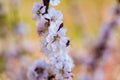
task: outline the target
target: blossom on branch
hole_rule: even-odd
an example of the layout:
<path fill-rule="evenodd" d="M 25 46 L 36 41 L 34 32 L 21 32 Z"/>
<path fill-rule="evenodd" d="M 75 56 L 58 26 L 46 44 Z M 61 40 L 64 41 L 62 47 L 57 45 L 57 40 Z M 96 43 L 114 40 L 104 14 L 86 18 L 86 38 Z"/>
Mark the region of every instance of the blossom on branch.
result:
<path fill-rule="evenodd" d="M 49 22 L 52 22 L 56 24 L 62 21 L 63 16 L 61 12 L 56 10 L 53 8 L 49 8 L 48 10 L 48 14 L 46 14 L 43 16 L 51 21 Z"/>
<path fill-rule="evenodd" d="M 37 62 L 36 60 L 30 68 L 27 75 L 29 79 L 30 80 L 47 80 L 48 73 L 47 70 L 47 63 L 43 60 L 37 60 Z"/>
<path fill-rule="evenodd" d="M 64 26 L 63 23 L 62 18 L 63 20 L 63 16 L 61 12 L 56 10 L 53 8 L 49 8 L 49 3 L 48 5 L 49 1 L 51 5 L 55 6 L 59 4 L 61 2 L 58 0 L 43 0 L 44 3 L 40 2 L 41 3 L 35 3 L 32 10 L 33 15 L 33 19 L 36 21 L 37 31 L 37 32 L 40 37 L 43 36 L 43 38 L 41 42 L 40 41 L 41 51 L 47 58 L 48 60 L 48 62 L 42 60 L 36 61 L 33 65 L 29 70 L 28 74 L 28 78 L 31 80 L 72 80 L 73 76 L 72 71 L 73 66 L 73 62 L 72 60 L 67 53 L 68 53 L 69 45 L 70 41 L 68 37 L 66 35 L 66 29 L 62 27 Z"/>
<path fill-rule="evenodd" d="M 33 16 L 33 20 L 36 20 L 40 18 L 41 16 L 39 15 L 45 13 L 46 6 L 44 6 L 42 2 L 39 3 L 34 3 L 33 9 L 32 10 L 32 14 L 35 14 Z"/>

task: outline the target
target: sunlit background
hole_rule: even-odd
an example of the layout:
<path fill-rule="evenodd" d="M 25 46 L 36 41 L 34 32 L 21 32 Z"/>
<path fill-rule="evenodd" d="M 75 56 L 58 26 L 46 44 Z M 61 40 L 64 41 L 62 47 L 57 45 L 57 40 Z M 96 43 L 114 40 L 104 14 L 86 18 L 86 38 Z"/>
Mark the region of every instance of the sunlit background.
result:
<path fill-rule="evenodd" d="M 101 26 L 110 21 L 113 13 L 113 10 L 116 4 L 116 0 L 61 0 L 61 4 L 60 5 L 56 7 L 56 9 L 61 10 L 64 16 L 64 25 L 67 30 L 67 35 L 70 39 L 71 41 L 70 46 L 71 44 L 71 48 L 69 52 L 70 56 L 72 57 L 75 64 L 75 66 L 73 70 L 74 76 L 74 80 L 94 80 L 89 78 L 94 77 L 98 77 L 94 79 L 97 80 L 120 80 L 120 25 L 116 26 L 111 32 L 110 37 L 108 41 L 109 46 L 108 47 L 108 54 L 106 55 L 105 56 L 103 60 L 99 61 L 98 65 L 95 71 L 89 69 L 87 65 L 81 62 L 81 59 L 85 58 L 85 59 L 89 61 L 89 59 L 93 54 L 92 55 L 92 50 L 99 40 L 99 35 L 103 33 L 100 33 Z M 41 0 L 0 0 L 0 80 L 28 80 L 26 75 L 28 69 L 33 62 L 38 59 L 43 58 L 43 57 L 40 51 L 39 38 L 36 32 L 36 28 L 35 21 L 32 20 L 32 15 L 31 10 L 34 2 L 38 2 Z M 96 79 L 100 77 L 102 79 Z"/>

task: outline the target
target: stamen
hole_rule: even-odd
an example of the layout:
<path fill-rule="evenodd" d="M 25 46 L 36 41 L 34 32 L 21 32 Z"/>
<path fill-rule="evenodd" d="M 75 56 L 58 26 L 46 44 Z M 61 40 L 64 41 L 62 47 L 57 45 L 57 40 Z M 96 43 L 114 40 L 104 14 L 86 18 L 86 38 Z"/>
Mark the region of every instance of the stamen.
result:
<path fill-rule="evenodd" d="M 35 72 L 39 73 L 37 74 L 43 73 L 44 69 L 42 68 L 38 68 L 38 66 L 35 70 Z"/>
<path fill-rule="evenodd" d="M 57 34 L 55 37 L 54 35 L 54 39 L 52 43 L 59 40 L 60 38 Z"/>

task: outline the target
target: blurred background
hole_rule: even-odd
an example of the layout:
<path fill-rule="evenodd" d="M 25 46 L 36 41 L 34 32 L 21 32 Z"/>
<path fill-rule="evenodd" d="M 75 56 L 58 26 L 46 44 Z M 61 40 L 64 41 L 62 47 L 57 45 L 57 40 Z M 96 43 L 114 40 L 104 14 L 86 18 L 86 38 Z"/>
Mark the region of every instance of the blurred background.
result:
<path fill-rule="evenodd" d="M 98 41 L 105 41 L 104 38 L 100 38 L 101 35 L 104 35 L 104 25 L 109 25 L 109 22 L 112 22 L 115 7 L 117 3 L 115 2 L 118 0 L 61 0 L 61 4 L 55 8 L 62 11 L 64 16 L 64 24 L 66 29 L 67 27 L 67 36 L 70 38 L 71 42 L 71 48 L 69 52 L 69 53 L 73 59 L 75 66 L 73 71 L 74 75 L 74 80 L 120 80 L 120 27 L 120 23 L 119 19 L 117 20 L 119 24 L 115 26 L 111 31 L 110 29 L 109 39 L 106 39 L 106 43 L 102 44 L 102 46 L 106 46 L 105 47 L 101 53 L 103 55 L 99 55 L 99 51 L 98 49 L 95 53 L 96 45 L 100 45 Z M 0 80 L 28 80 L 26 76 L 27 71 L 30 66 L 34 61 L 43 57 L 40 51 L 39 38 L 36 32 L 35 20 L 34 22 L 32 19 L 32 12 L 31 14 L 32 7 L 34 2 L 38 2 L 41 0 L 0 0 Z M 97 55 L 98 57 L 96 58 L 92 58 Z"/>

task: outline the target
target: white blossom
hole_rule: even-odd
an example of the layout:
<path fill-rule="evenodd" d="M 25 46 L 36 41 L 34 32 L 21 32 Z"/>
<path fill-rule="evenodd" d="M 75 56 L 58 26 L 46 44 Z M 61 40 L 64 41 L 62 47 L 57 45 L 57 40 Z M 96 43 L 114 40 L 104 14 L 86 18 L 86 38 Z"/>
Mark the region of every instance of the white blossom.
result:
<path fill-rule="evenodd" d="M 32 10 L 33 18 L 33 20 L 36 20 L 40 18 L 41 17 L 40 14 L 45 13 L 45 10 L 46 8 L 41 1 L 39 4 L 37 1 L 36 4 L 35 2 Z"/>
<path fill-rule="evenodd" d="M 53 55 L 53 51 L 52 50 L 47 48 L 48 43 L 44 40 L 41 42 L 40 41 L 41 51 L 44 55 L 49 56 Z"/>
<path fill-rule="evenodd" d="M 43 60 L 37 60 L 37 62 L 36 60 L 34 64 L 33 62 L 33 64 L 30 68 L 27 75 L 29 79 L 30 80 L 47 80 L 48 73 L 47 70 L 47 63 Z"/>
<path fill-rule="evenodd" d="M 44 55 L 53 57 L 54 56 L 59 54 L 63 52 L 60 48 L 59 45 L 55 44 L 57 43 L 52 44 L 45 42 L 47 41 L 42 41 L 41 43 L 40 41 L 41 51 Z"/>
<path fill-rule="evenodd" d="M 50 4 L 53 6 L 57 6 L 60 2 L 60 0 L 50 0 Z"/>
<path fill-rule="evenodd" d="M 57 41 L 58 41 L 58 44 L 62 46 L 66 46 L 66 44 L 69 39 L 67 38 L 65 32 L 66 34 L 66 29 L 62 28 L 57 32 L 55 34 L 53 28 L 55 27 L 53 26 L 50 27 L 54 27 L 48 30 L 50 30 L 49 34 L 46 38 L 46 40 L 47 42 L 52 44 Z M 53 31 L 52 32 L 52 30 L 53 30 Z"/>
<path fill-rule="evenodd" d="M 29 70 L 28 75 L 29 80 L 72 80 L 73 73 L 72 75 L 72 73 L 73 63 L 71 59 L 68 55 L 69 44 L 70 41 L 69 40 L 67 36 L 66 38 L 66 29 L 63 28 L 63 22 L 62 20 L 63 16 L 61 12 L 54 9 L 55 8 L 49 8 L 49 6 L 47 11 L 46 12 L 46 8 L 42 2 L 40 3 L 35 3 L 33 7 L 32 13 L 34 14 L 33 19 L 36 20 L 37 32 L 40 35 L 38 36 L 43 36 L 43 38 L 41 42 L 40 41 L 41 51 L 48 59 L 48 60 L 47 64 L 46 61 L 42 60 L 36 61 L 33 65 Z M 55 6 L 59 4 L 60 2 L 60 0 L 50 0 L 50 4 L 53 6 Z"/>
<path fill-rule="evenodd" d="M 49 8 L 48 10 L 48 14 L 44 14 L 44 17 L 50 20 L 50 22 L 54 22 L 56 24 L 62 21 L 63 16 L 61 12 L 56 10 L 53 8 Z"/>
<path fill-rule="evenodd" d="M 41 18 L 37 20 L 36 25 L 37 29 L 36 27 L 37 32 L 40 36 L 45 33 L 48 29 L 47 20 L 41 15 L 40 14 Z"/>
<path fill-rule="evenodd" d="M 56 74 L 55 78 L 57 79 L 55 80 L 72 80 L 72 75 L 73 77 L 71 70 L 73 68 L 73 64 L 72 61 L 69 56 L 64 53 L 65 55 L 64 56 L 62 55 L 54 56 L 56 57 L 52 58 L 51 65 L 54 65 L 54 71 L 53 69 L 54 73 L 55 74 Z"/>
<path fill-rule="evenodd" d="M 65 35 L 66 30 L 62 28 L 59 31 L 54 34 L 54 33 L 51 32 L 51 33 L 48 34 L 48 36 L 47 36 L 45 41 L 46 41 L 46 45 L 44 46 L 44 48 L 42 48 L 42 51 L 46 52 L 47 56 L 49 54 L 53 56 L 53 55 L 63 54 L 64 55 L 64 52 L 66 52 L 70 48 L 66 45 L 69 40 Z M 45 43 L 45 42 L 44 43 Z M 42 47 L 43 47 L 43 46 Z M 46 51 L 47 51 L 47 52 Z"/>

